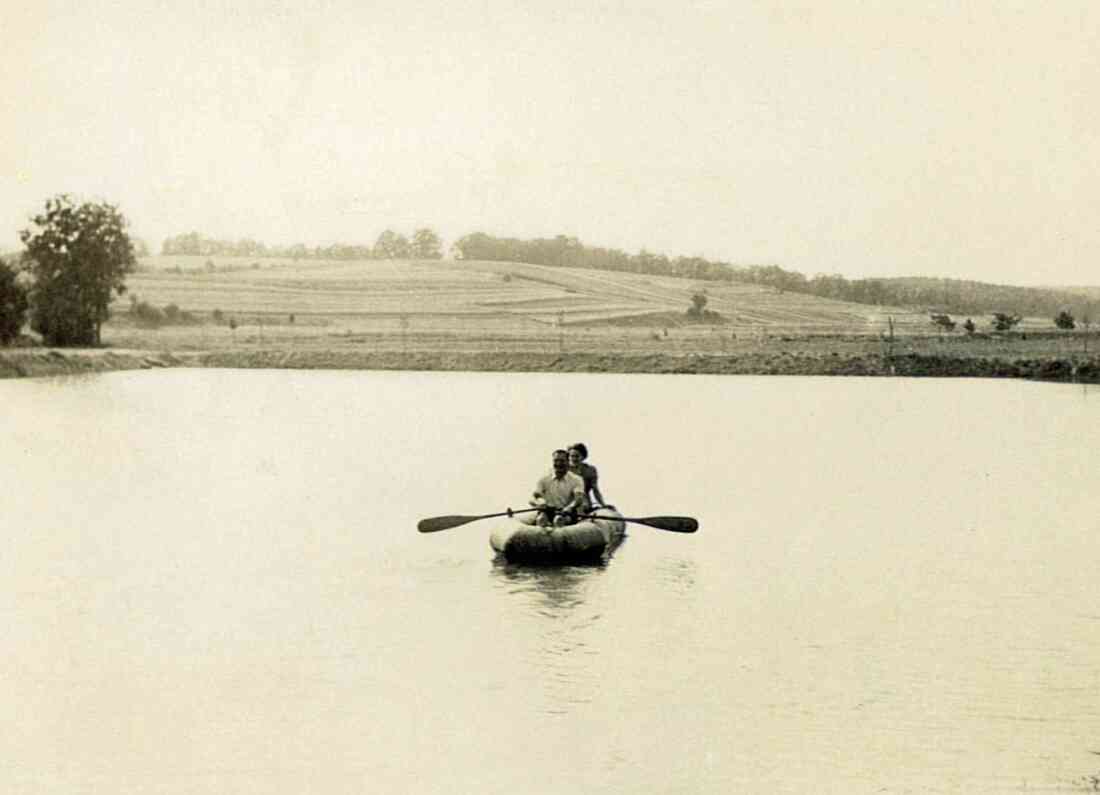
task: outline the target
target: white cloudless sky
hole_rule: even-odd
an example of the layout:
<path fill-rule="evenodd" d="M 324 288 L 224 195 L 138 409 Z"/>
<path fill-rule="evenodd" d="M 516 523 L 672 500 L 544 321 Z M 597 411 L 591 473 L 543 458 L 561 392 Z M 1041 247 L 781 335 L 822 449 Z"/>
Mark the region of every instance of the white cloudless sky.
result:
<path fill-rule="evenodd" d="M 5 7 L 0 68 L 0 249 L 18 249 L 18 232 L 49 197 L 63 191 L 115 203 L 155 250 L 165 236 L 196 230 L 208 236 L 278 243 L 372 243 L 383 229 L 435 228 L 447 242 L 472 231 L 519 237 L 574 235 L 587 244 L 752 263 L 852 277 L 927 275 L 1021 284 L 1100 284 L 1100 4 L 1094 0 L 939 2 L 598 2 L 496 0 L 279 2 L 49 0 Z"/>

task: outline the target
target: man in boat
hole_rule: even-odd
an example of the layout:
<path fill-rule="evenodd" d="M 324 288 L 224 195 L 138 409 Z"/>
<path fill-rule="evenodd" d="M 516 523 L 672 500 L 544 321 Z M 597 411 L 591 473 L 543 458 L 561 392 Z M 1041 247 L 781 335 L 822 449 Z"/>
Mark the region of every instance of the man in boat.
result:
<path fill-rule="evenodd" d="M 541 526 L 561 526 L 576 523 L 578 513 L 582 513 L 585 505 L 584 480 L 578 475 L 569 471 L 568 453 L 565 449 L 554 450 L 552 457 L 552 471 L 537 482 L 530 505 L 540 509 L 534 522 Z"/>
<path fill-rule="evenodd" d="M 604 498 L 599 488 L 598 481 L 598 472 L 595 466 L 587 462 L 588 451 L 585 443 L 579 442 L 568 447 L 569 469 L 582 478 L 585 488 L 585 504 L 582 509 L 582 513 L 589 513 L 594 507 L 602 506 L 614 509 L 614 506 L 609 505 Z"/>

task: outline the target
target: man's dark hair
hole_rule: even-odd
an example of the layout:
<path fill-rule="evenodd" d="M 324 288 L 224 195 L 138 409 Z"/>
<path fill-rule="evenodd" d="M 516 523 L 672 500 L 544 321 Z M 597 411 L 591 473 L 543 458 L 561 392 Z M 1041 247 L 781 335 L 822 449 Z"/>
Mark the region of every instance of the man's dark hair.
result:
<path fill-rule="evenodd" d="M 572 445 L 570 449 L 575 450 L 581 455 L 582 459 L 587 458 L 588 452 L 586 445 L 581 442 L 579 442 Z"/>
<path fill-rule="evenodd" d="M 558 449 L 553 452 L 552 457 L 556 458 L 560 455 L 563 456 L 568 457 L 567 451 L 563 449 Z"/>

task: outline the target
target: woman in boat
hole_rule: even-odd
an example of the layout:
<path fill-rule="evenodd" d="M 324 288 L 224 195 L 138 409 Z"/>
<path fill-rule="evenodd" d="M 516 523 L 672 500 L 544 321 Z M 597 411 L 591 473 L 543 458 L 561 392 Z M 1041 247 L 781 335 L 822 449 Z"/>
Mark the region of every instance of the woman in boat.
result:
<path fill-rule="evenodd" d="M 581 477 L 584 483 L 585 493 L 585 504 L 582 509 L 586 513 L 590 512 L 593 508 L 602 506 L 614 509 L 614 506 L 609 505 L 604 498 L 599 488 L 598 479 L 598 472 L 595 466 L 587 462 L 588 450 L 584 443 L 579 442 L 568 447 L 569 465 L 570 471 Z"/>

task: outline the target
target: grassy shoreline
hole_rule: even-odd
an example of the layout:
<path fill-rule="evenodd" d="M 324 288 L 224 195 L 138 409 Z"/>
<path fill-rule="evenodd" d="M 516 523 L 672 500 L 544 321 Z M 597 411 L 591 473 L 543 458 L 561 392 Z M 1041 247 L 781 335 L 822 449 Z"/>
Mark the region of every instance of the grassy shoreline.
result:
<path fill-rule="evenodd" d="M 0 351 L 0 378 L 40 377 L 125 370 L 185 367 L 252 369 L 321 369 L 494 372 L 562 372 L 690 374 L 1019 378 L 1055 382 L 1100 383 L 1100 357 L 1071 355 L 987 356 L 964 352 L 884 354 L 827 350 L 816 344 L 813 350 L 761 350 L 732 353 L 637 353 L 466 351 L 400 351 L 279 347 L 175 352 L 132 349 L 66 349 L 20 348 Z"/>

